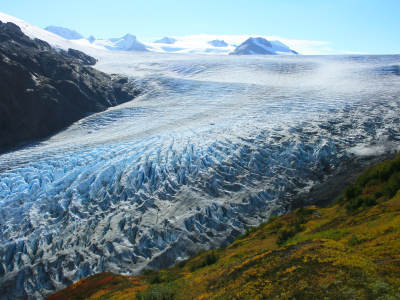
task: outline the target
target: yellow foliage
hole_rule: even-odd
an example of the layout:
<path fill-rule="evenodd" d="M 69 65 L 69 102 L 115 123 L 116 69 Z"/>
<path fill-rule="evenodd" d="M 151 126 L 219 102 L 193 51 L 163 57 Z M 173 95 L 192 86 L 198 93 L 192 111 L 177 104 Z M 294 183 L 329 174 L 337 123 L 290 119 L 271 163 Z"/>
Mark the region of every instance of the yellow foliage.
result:
<path fill-rule="evenodd" d="M 219 258 L 216 263 L 190 272 L 189 267 L 202 261 L 209 252 L 202 252 L 189 259 L 184 267 L 176 267 L 155 272 L 163 282 L 174 281 L 179 286 L 173 299 L 359 299 L 400 299 L 400 191 L 393 199 L 374 206 L 347 212 L 344 206 L 336 205 L 329 208 L 319 208 L 314 206 L 306 209 L 318 212 L 318 217 L 314 214 L 308 215 L 301 231 L 287 240 L 283 247 L 277 247 L 276 242 L 280 230 L 292 227 L 296 212 L 282 217 L 249 236 L 235 242 L 226 249 L 215 251 Z M 133 299 L 138 290 L 146 289 L 149 283 L 153 275 L 134 277 L 123 289 L 114 287 L 100 290 L 88 298 L 93 300 L 97 299 L 118 300 Z M 68 288 L 72 291 L 79 291 L 86 282 L 82 280 Z M 383 184 L 379 182 L 378 186 L 368 186 L 363 195 L 369 195 Z"/>

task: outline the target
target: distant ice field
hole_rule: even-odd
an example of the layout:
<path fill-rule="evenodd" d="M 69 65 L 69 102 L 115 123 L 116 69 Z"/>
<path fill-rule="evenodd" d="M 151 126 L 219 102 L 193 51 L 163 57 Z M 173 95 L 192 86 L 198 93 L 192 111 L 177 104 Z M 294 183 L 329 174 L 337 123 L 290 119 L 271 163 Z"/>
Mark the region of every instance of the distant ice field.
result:
<path fill-rule="evenodd" d="M 292 124 L 301 121 L 317 121 L 331 116 L 348 106 L 360 107 L 368 106 L 389 95 L 395 96 L 398 91 L 399 78 L 398 73 L 399 56 L 361 56 L 253 57 L 213 57 L 192 55 L 149 53 L 123 53 L 111 51 L 105 53 L 96 67 L 100 71 L 128 75 L 144 92 L 140 97 L 131 102 L 88 117 L 76 123 L 57 135 L 40 144 L 38 152 L 56 147 L 80 147 L 98 143 L 138 140 L 160 134 L 170 136 L 194 136 L 205 133 L 206 139 L 216 140 L 222 130 L 236 136 L 241 131 L 263 129 L 279 127 L 281 123 Z M 22 152 L 35 152 L 37 148 L 30 148 Z"/>
<path fill-rule="evenodd" d="M 93 50 L 99 61 L 95 68 L 105 72 L 127 75 L 143 92 L 131 102 L 86 117 L 53 136 L 0 156 L 0 250 L 2 282 L 20 281 L 27 295 L 37 294 L 39 298 L 91 274 L 104 271 L 135 274 L 146 268 L 159 268 L 169 266 L 202 248 L 211 248 L 230 243 L 246 226 L 259 224 L 271 215 L 284 213 L 288 203 L 301 191 L 306 191 L 324 180 L 347 159 L 359 155 L 378 155 L 384 152 L 399 150 L 400 56 L 212 56 L 154 53 L 136 53 Z"/>

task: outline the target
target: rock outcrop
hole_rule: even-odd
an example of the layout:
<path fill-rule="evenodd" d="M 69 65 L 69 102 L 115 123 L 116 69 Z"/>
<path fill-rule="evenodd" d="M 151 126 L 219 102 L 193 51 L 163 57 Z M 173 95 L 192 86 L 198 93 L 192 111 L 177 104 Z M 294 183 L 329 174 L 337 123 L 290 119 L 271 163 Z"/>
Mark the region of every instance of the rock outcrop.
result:
<path fill-rule="evenodd" d="M 97 61 L 96 59 L 78 50 L 73 49 L 69 48 L 68 51 L 65 51 L 61 50 L 60 52 L 64 57 L 76 59 L 83 65 L 95 65 Z"/>
<path fill-rule="evenodd" d="M 72 49 L 58 53 L 46 42 L 38 39 L 32 40 L 22 32 L 18 26 L 12 23 L 4 23 L 0 22 L 0 153 L 8 150 L 19 143 L 48 136 L 68 125 L 84 117 L 89 113 L 103 111 L 110 107 L 132 100 L 139 92 L 126 77 L 109 75 L 84 65 L 95 65 L 95 59 L 77 50 Z"/>

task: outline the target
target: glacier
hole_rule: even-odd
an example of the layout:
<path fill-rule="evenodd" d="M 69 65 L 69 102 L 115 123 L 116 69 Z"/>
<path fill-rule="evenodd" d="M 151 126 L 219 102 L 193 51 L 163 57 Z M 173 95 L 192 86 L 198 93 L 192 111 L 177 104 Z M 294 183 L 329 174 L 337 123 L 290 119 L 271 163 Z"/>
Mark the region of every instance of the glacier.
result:
<path fill-rule="evenodd" d="M 137 274 L 148 268 L 157 269 L 171 266 L 203 248 L 209 249 L 228 245 L 248 226 L 257 225 L 270 217 L 287 212 L 298 194 L 307 192 L 346 168 L 348 162 L 359 157 L 374 157 L 399 150 L 400 77 L 398 72 L 400 56 L 218 56 L 107 51 L 96 49 L 86 53 L 100 59 L 95 67 L 103 72 L 124 74 L 143 91 L 135 100 L 86 117 L 55 135 L 0 155 L 0 299 L 41 299 L 89 275 L 107 271 L 123 274 Z"/>

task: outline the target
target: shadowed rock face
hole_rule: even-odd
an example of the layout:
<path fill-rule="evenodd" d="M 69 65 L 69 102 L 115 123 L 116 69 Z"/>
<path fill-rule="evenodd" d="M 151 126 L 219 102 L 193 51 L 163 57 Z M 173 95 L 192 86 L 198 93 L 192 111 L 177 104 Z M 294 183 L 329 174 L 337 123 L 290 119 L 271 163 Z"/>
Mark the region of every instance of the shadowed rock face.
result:
<path fill-rule="evenodd" d="M 87 113 L 103 111 L 110 107 L 132 100 L 139 92 L 125 77 L 108 75 L 92 68 L 83 66 L 83 64 L 93 65 L 97 62 L 94 58 L 74 49 L 58 53 L 46 42 L 38 39 L 32 40 L 23 33 L 18 26 L 12 23 L 4 23 L 0 22 L 0 153 L 6 151 L 19 143 L 38 138 L 43 138 L 84 117 Z"/>
<path fill-rule="evenodd" d="M 68 52 L 63 51 L 59 52 L 64 56 L 68 58 L 76 59 L 83 65 L 95 65 L 97 61 L 96 59 L 78 50 L 73 49 L 69 48 L 68 51 Z"/>

